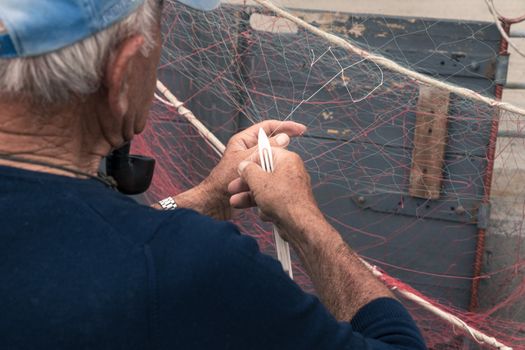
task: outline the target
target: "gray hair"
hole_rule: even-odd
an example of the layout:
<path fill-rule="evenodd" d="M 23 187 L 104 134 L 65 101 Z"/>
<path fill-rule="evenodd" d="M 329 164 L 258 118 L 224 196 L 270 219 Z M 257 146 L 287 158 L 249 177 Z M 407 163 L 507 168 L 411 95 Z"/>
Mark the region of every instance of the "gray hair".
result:
<path fill-rule="evenodd" d="M 80 96 L 89 94 L 94 92 L 99 88 L 106 64 L 111 57 L 112 50 L 123 40 L 131 35 L 140 34 L 145 37 L 145 44 L 142 49 L 142 54 L 146 56 L 156 43 L 153 34 L 153 27 L 156 23 L 159 9 L 158 0 L 147 0 L 137 10 L 123 20 L 96 34 L 68 47 L 43 55 L 34 57 L 10 59 L 0 59 L 0 95 L 15 96 L 21 95 L 29 97 L 33 102 L 58 103 L 67 101 L 71 96 Z"/>

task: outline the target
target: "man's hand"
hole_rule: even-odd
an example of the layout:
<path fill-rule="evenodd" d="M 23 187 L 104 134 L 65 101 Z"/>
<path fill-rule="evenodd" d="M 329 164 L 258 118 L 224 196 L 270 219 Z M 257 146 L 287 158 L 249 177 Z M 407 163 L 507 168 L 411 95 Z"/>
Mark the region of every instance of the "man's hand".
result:
<path fill-rule="evenodd" d="M 204 214 L 223 220 L 231 218 L 231 208 L 229 202 L 228 184 L 238 176 L 237 170 L 239 163 L 257 153 L 257 145 L 259 128 L 263 128 L 267 135 L 271 135 L 270 142 L 272 146 L 279 147 L 286 147 L 289 143 L 291 137 L 302 135 L 306 129 L 304 125 L 288 121 L 283 122 L 278 120 L 269 120 L 256 124 L 233 136 L 228 143 L 223 158 L 204 181 L 196 187 L 174 197 L 176 202 L 179 207 L 190 208 Z"/>
<path fill-rule="evenodd" d="M 260 209 L 262 218 L 273 222 L 278 227 L 283 238 L 288 241 L 294 241 L 295 235 L 302 230 L 304 223 L 302 219 L 306 217 L 316 217 L 322 220 L 322 214 L 318 208 L 311 189 L 310 177 L 304 166 L 303 162 L 297 154 L 280 148 L 272 148 L 275 169 L 273 173 L 267 173 L 256 163 L 250 160 L 241 162 L 238 170 L 241 176 L 230 183 L 228 189 L 231 195 L 230 203 L 233 208 L 245 208 L 256 206 Z M 254 155 L 250 159 L 258 161 L 258 156 Z"/>
<path fill-rule="evenodd" d="M 279 148 L 273 148 L 275 171 L 267 174 L 256 162 L 257 155 L 239 165 L 239 173 L 241 177 L 231 182 L 229 188 L 231 195 L 230 202 L 233 207 L 244 208 L 256 205 L 260 208 L 262 215 L 274 222 L 283 238 L 289 242 L 301 260 L 321 299 L 326 306 L 338 320 L 350 321 L 360 308 L 377 298 L 393 296 L 388 289 L 368 271 L 359 258 L 346 244 L 340 235 L 326 220 L 318 208 L 312 193 L 309 176 L 300 157 L 296 154 Z"/>

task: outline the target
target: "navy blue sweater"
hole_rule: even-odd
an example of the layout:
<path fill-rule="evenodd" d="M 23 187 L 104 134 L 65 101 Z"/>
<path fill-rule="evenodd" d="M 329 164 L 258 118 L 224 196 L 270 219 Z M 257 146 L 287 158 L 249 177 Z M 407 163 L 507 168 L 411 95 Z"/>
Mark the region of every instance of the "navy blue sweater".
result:
<path fill-rule="evenodd" d="M 425 345 L 411 317 L 397 301 L 385 298 L 374 301 L 362 308 L 350 323 L 336 321 L 316 297 L 305 293 L 284 274 L 278 262 L 260 252 L 254 239 L 241 234 L 231 223 L 218 222 L 189 210 L 159 211 L 141 205 L 93 180 L 83 180 L 0 166 L 0 349 L 318 349 L 424 349 Z"/>

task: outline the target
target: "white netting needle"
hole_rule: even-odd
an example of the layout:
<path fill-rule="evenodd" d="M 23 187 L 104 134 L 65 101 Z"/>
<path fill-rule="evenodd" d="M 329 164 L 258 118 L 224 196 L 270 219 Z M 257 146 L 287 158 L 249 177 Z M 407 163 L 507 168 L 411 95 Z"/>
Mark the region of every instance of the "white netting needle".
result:
<path fill-rule="evenodd" d="M 273 172 L 274 168 L 272 152 L 269 140 L 264 130 L 260 127 L 258 137 L 258 148 L 261 164 L 264 171 L 269 172 Z M 283 240 L 274 225 L 273 230 L 276 245 L 277 257 L 281 264 L 285 272 L 293 279 L 293 275 L 291 263 L 291 258 L 289 244 Z"/>

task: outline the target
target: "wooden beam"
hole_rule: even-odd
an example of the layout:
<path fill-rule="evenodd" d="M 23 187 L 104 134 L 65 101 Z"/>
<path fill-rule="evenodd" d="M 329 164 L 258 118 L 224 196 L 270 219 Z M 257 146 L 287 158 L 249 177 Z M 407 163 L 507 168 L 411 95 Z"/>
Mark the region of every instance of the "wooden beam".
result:
<path fill-rule="evenodd" d="M 414 197 L 429 199 L 438 199 L 440 196 L 445 151 L 447 135 L 448 111 L 449 107 L 450 93 L 447 91 L 424 85 L 420 85 L 419 95 L 416 113 L 416 121 L 413 145 L 412 162 L 410 176 L 409 194 Z"/>

